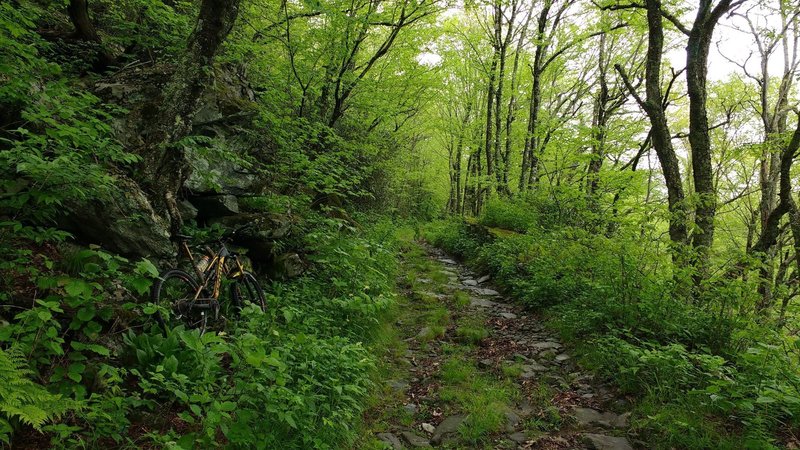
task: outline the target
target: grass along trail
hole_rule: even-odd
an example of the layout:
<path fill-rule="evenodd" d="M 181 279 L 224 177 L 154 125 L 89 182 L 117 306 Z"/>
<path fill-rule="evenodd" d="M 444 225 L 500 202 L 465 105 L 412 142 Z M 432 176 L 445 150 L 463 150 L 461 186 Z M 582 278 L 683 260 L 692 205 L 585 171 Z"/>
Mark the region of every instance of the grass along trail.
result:
<path fill-rule="evenodd" d="M 365 416 L 368 438 L 358 448 L 423 448 L 572 449 L 586 448 L 623 450 L 632 448 L 626 434 L 628 424 L 627 401 L 580 370 L 559 340 L 545 329 L 535 314 L 502 298 L 492 287 L 489 277 L 473 273 L 437 249 L 410 241 L 403 252 L 402 273 L 398 282 L 401 295 L 395 319 L 384 331 L 386 354 L 382 356 L 381 389 Z"/>

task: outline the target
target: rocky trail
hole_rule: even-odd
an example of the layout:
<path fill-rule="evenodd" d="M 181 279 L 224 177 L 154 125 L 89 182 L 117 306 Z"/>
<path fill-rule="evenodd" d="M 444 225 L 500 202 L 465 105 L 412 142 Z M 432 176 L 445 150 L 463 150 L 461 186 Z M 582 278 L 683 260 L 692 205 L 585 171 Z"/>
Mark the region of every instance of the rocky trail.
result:
<path fill-rule="evenodd" d="M 493 288 L 490 276 L 474 273 L 437 249 L 416 244 L 405 255 L 404 276 L 400 284 L 404 292 L 394 326 L 397 348 L 383 358 L 384 396 L 366 415 L 376 448 L 417 448 L 580 449 L 621 450 L 634 448 L 626 435 L 628 424 L 628 401 L 577 367 L 570 353 L 554 334 L 545 329 L 536 314 L 504 298 Z"/>

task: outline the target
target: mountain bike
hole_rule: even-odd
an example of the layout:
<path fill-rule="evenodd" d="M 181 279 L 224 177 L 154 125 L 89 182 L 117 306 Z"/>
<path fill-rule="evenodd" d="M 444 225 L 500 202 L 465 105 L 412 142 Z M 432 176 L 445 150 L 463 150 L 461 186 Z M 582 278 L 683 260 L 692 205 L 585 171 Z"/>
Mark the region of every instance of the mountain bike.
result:
<path fill-rule="evenodd" d="M 179 244 L 179 259 L 182 253 L 191 263 L 194 275 L 177 267 L 164 271 L 153 285 L 151 291 L 151 301 L 160 307 L 155 316 L 165 336 L 172 329 L 181 324 L 189 328 L 199 329 L 202 335 L 209 325 L 209 318 L 215 322 L 220 319 L 221 304 L 220 302 L 223 280 L 229 280 L 230 298 L 231 302 L 226 311 L 236 315 L 247 302 L 254 304 L 266 312 L 265 295 L 254 275 L 245 269 L 237 254 L 227 248 L 226 239 L 237 232 L 233 231 L 225 238 L 218 239 L 219 250 L 213 251 L 206 244 L 202 256 L 195 260 L 188 243 L 192 237 L 184 235 L 172 236 Z"/>

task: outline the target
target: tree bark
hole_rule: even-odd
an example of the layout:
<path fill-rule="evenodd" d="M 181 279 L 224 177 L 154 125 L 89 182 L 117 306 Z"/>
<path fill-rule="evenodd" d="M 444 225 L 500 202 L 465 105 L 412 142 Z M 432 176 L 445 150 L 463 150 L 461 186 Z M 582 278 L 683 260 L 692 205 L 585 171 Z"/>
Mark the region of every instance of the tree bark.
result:
<path fill-rule="evenodd" d="M 664 97 L 661 88 L 661 67 L 664 39 L 660 0 L 646 0 L 648 31 L 648 46 L 645 67 L 645 77 L 646 99 L 641 99 L 619 63 L 615 66 L 630 92 L 645 111 L 651 123 L 651 143 L 658 157 L 667 189 L 669 214 L 669 234 L 672 246 L 673 267 L 677 270 L 684 268 L 686 250 L 684 250 L 688 240 L 687 213 L 679 161 L 672 145 L 671 136 L 666 117 Z M 684 284 L 679 278 L 676 271 L 676 282 L 680 285 Z"/>
<path fill-rule="evenodd" d="M 69 4 L 67 8 L 68 14 L 75 29 L 75 38 L 84 41 L 93 43 L 98 46 L 98 50 L 97 54 L 92 62 L 92 69 L 97 72 L 102 72 L 115 62 L 115 58 L 104 45 L 89 15 L 89 7 L 88 0 L 70 0 Z"/>
<path fill-rule="evenodd" d="M 182 225 L 182 219 L 177 207 L 177 194 L 189 174 L 189 166 L 182 149 L 175 144 L 189 134 L 200 97 L 212 78 L 214 59 L 233 26 L 238 15 L 240 0 L 203 0 L 201 4 L 197 24 L 188 41 L 186 54 L 165 89 L 157 110 L 147 121 L 142 132 L 143 144 L 141 150 L 141 183 L 150 194 L 156 211 L 170 218 L 172 233 L 178 233 Z"/>
<path fill-rule="evenodd" d="M 538 117 L 541 107 L 541 80 L 544 70 L 544 61 L 548 46 L 546 37 L 550 10 L 553 4 L 553 0 L 545 0 L 537 20 L 536 45 L 533 64 L 531 66 L 532 82 L 528 121 L 523 150 L 523 159 L 519 182 L 519 191 L 523 192 L 533 185 L 537 179 L 538 161 L 538 156 L 534 154 L 537 147 L 536 142 L 536 130 L 538 123 Z"/>
<path fill-rule="evenodd" d="M 502 130 L 502 119 L 503 93 L 505 77 L 505 70 L 508 48 L 513 33 L 516 16 L 518 12 L 518 3 L 512 0 L 510 17 L 508 20 L 506 32 L 504 38 L 502 32 L 502 19 L 504 16 L 501 9 L 496 24 L 495 39 L 499 48 L 499 65 L 497 85 L 495 100 L 495 123 L 494 146 L 495 176 L 497 185 L 496 187 L 498 194 L 509 194 L 508 187 L 503 185 L 504 163 L 501 152 L 502 139 L 503 135 Z"/>
<path fill-rule="evenodd" d="M 512 126 L 516 119 L 516 103 L 518 83 L 518 73 L 520 57 L 521 57 L 524 43 L 533 10 L 531 9 L 528 13 L 518 38 L 512 71 L 510 95 L 505 127 L 506 127 L 506 133 L 505 150 L 503 156 L 503 170 L 502 183 L 507 195 L 511 195 L 509 184 L 509 178 L 510 162 L 512 142 Z M 526 157 L 523 153 L 523 160 Z"/>
<path fill-rule="evenodd" d="M 599 86 L 597 94 L 594 100 L 593 111 L 592 136 L 592 148 L 591 159 L 588 165 L 587 172 L 587 192 L 590 202 L 594 203 L 596 193 L 598 189 L 598 179 L 604 158 L 605 130 L 607 120 L 606 115 L 606 110 L 609 99 L 609 94 L 606 70 L 607 65 L 605 61 L 606 43 L 606 33 L 600 34 L 598 56 Z"/>
<path fill-rule="evenodd" d="M 707 276 L 710 249 L 713 243 L 714 229 L 717 201 L 712 163 L 712 154 L 707 111 L 707 90 L 706 85 L 708 56 L 714 29 L 719 19 L 731 6 L 731 0 L 722 0 L 716 7 L 712 8 L 712 0 L 700 0 L 700 6 L 688 39 L 686 77 L 689 100 L 689 139 L 692 155 L 693 182 L 697 199 L 695 210 L 695 225 L 692 237 L 692 245 L 697 262 L 693 276 L 696 288 Z"/>
<path fill-rule="evenodd" d="M 499 41 L 493 45 L 494 49 L 488 76 L 487 87 L 486 120 L 484 150 L 486 161 L 486 167 L 487 183 L 490 183 L 493 175 L 493 133 L 493 108 L 496 90 L 495 89 L 495 84 L 497 76 L 496 72 L 500 57 Z M 495 5 L 495 27 L 498 27 L 497 23 L 500 19 L 499 2 Z M 490 184 L 485 187 L 487 196 L 491 191 Z"/>

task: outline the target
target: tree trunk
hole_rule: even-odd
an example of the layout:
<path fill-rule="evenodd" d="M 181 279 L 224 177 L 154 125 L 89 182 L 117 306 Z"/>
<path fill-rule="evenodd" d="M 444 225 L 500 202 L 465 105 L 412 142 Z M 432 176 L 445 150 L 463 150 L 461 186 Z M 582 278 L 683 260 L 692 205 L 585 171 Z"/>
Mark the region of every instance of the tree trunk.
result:
<path fill-rule="evenodd" d="M 495 98 L 495 136 L 494 149 L 495 175 L 498 193 L 506 195 L 510 193 L 508 187 L 503 184 L 503 174 L 506 170 L 504 160 L 501 151 L 503 133 L 502 132 L 502 120 L 503 92 L 505 77 L 505 70 L 508 48 L 513 33 L 516 17 L 518 10 L 517 2 L 513 1 L 511 5 L 511 13 L 509 18 L 505 37 L 502 36 L 502 10 L 497 23 L 495 37 L 499 46 L 499 66 L 497 88 Z"/>
<path fill-rule="evenodd" d="M 661 88 L 661 76 L 660 72 L 663 53 L 664 38 L 660 0 L 646 0 L 648 31 L 648 46 L 645 67 L 646 100 L 640 98 L 619 64 L 615 65 L 626 86 L 646 113 L 651 123 L 651 143 L 657 154 L 667 189 L 669 214 L 669 235 L 672 247 L 672 256 L 677 290 L 683 293 L 685 281 L 679 272 L 686 267 L 686 246 L 688 237 L 687 214 L 679 162 L 671 142 L 671 135 L 666 119 L 665 104 Z"/>
<path fill-rule="evenodd" d="M 712 36 L 716 21 L 711 14 L 711 0 L 703 0 L 688 39 L 686 77 L 689 100 L 689 140 L 691 148 L 692 173 L 695 191 L 698 197 L 695 209 L 695 225 L 692 237 L 692 245 L 697 262 L 693 276 L 696 288 L 707 276 L 709 255 L 713 240 L 717 198 L 714 183 L 711 146 L 707 110 L 707 91 L 706 87 L 708 55 Z"/>
<path fill-rule="evenodd" d="M 500 54 L 499 46 L 496 45 L 492 59 L 487 87 L 486 120 L 484 149 L 486 161 L 486 167 L 487 183 L 491 183 L 491 179 L 493 175 L 493 151 L 492 147 L 493 143 L 493 109 L 495 93 L 496 72 Z M 488 184 L 485 188 L 487 196 L 492 191 Z"/>
<path fill-rule="evenodd" d="M 604 157 L 605 129 L 607 120 L 606 115 L 606 109 L 609 98 L 605 60 L 606 34 L 604 33 L 600 35 L 598 60 L 599 76 L 599 89 L 593 105 L 592 148 L 591 160 L 588 165 L 587 172 L 587 193 L 592 205 L 596 204 L 595 198 L 598 187 L 598 179 Z"/>
<path fill-rule="evenodd" d="M 519 191 L 523 192 L 533 185 L 537 179 L 538 165 L 538 156 L 534 154 L 537 147 L 536 140 L 536 130 L 538 123 L 538 116 L 541 106 L 541 80 L 544 70 L 544 61 L 548 46 L 546 35 L 552 1 L 546 0 L 537 19 L 536 46 L 533 65 L 531 65 L 532 81 L 528 123 L 523 149 L 523 160 L 519 183 Z"/>
<path fill-rule="evenodd" d="M 94 25 L 89 16 L 89 9 L 88 0 L 70 0 L 67 10 L 72 23 L 75 29 L 75 37 L 80 40 L 93 43 L 98 46 L 98 50 L 97 54 L 92 62 L 92 69 L 97 72 L 102 72 L 116 61 L 113 56 L 103 44 L 101 39 Z"/>
<path fill-rule="evenodd" d="M 198 102 L 207 85 L 212 81 L 213 61 L 221 46 L 231 30 L 238 15 L 240 0 L 202 0 L 196 27 L 189 38 L 186 55 L 167 85 L 157 111 L 144 123 L 143 138 L 141 170 L 141 180 L 144 188 L 149 192 L 156 211 L 170 217 L 172 233 L 178 233 L 183 223 L 177 207 L 177 194 L 189 174 L 189 166 L 182 149 L 175 144 L 190 133 Z"/>
<path fill-rule="evenodd" d="M 467 131 L 467 128 L 472 109 L 472 103 L 468 102 L 466 110 L 462 119 L 459 135 L 456 147 L 455 161 L 456 205 L 456 212 L 461 212 L 462 210 L 461 204 L 462 200 L 461 195 L 461 162 L 463 149 L 464 137 Z"/>
<path fill-rule="evenodd" d="M 511 195 L 509 184 L 509 179 L 510 161 L 512 141 L 511 137 L 512 133 L 512 126 L 516 118 L 516 100 L 518 84 L 518 76 L 519 61 L 522 53 L 524 41 L 531 16 L 530 11 L 524 23 L 518 39 L 512 70 L 510 95 L 506 119 L 505 128 L 506 134 L 505 147 L 503 155 L 503 166 L 502 185 L 508 196 Z"/>

